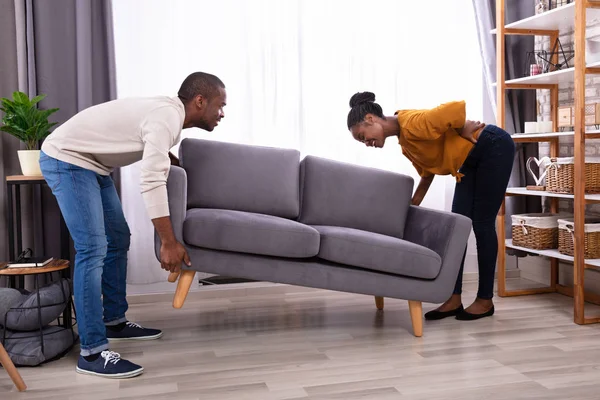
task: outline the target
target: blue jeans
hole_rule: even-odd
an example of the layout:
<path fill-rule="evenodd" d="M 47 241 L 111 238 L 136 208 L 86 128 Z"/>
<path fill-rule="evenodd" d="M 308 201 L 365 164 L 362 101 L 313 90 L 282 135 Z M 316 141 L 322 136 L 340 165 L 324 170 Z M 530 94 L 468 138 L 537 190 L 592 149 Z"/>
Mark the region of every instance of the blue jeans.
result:
<path fill-rule="evenodd" d="M 127 254 L 130 243 L 130 232 L 112 178 L 53 158 L 41 152 L 40 157 L 40 166 L 44 177 L 56 198 L 74 243 L 76 252 L 74 274 L 74 299 L 81 345 L 81 354 L 85 356 L 98 353 L 108 348 L 105 325 L 115 325 L 126 321 L 125 314 L 128 308 L 126 297 Z"/>
<path fill-rule="evenodd" d="M 471 151 L 460 170 L 464 176 L 456 185 L 452 208 L 452 212 L 466 216 L 472 220 L 477 246 L 477 252 L 479 275 L 479 286 L 477 296 L 482 299 L 492 299 L 498 246 L 496 231 L 496 218 L 505 195 L 512 169 L 515 152 L 515 145 L 509 134 L 503 130 L 493 125 L 487 125 L 481 133 L 476 144 Z M 466 250 L 465 251 L 453 294 L 462 294 L 462 279 Z"/>

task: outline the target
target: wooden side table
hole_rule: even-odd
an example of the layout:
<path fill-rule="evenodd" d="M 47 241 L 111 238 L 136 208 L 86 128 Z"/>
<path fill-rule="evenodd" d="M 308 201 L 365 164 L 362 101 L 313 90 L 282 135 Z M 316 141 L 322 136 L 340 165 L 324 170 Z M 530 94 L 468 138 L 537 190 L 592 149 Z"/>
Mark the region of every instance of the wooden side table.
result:
<path fill-rule="evenodd" d="M 46 182 L 43 176 L 34 176 L 14 175 L 6 177 L 7 193 L 7 217 L 9 245 L 9 260 L 15 260 L 17 256 L 23 251 L 21 204 L 21 185 L 45 185 Z M 60 215 L 60 258 L 66 260 L 70 260 L 70 238 L 68 229 L 61 212 Z M 45 256 L 36 253 L 35 256 Z M 22 286 L 23 282 L 20 281 L 19 285 Z"/>
<path fill-rule="evenodd" d="M 8 263 L 0 263 L 0 276 L 6 276 L 10 277 L 32 275 L 34 276 L 35 289 L 39 289 L 38 279 L 39 275 L 52 273 L 55 272 L 62 272 L 62 277 L 70 280 L 70 264 L 68 260 L 56 259 L 45 266 L 41 267 L 23 268 L 4 268 Z M 67 303 L 63 315 L 63 327 L 67 329 L 72 329 L 73 325 L 71 311 L 72 302 L 70 294 L 67 299 L 65 299 Z M 38 290 L 38 306 L 41 304 Z M 63 292 L 64 297 L 67 297 L 64 293 Z"/>
<path fill-rule="evenodd" d="M 46 265 L 42 267 L 20 268 L 4 268 L 8 263 L 4 262 L 0 264 L 0 276 L 14 276 L 37 275 L 55 272 L 68 270 L 70 265 L 69 260 L 55 259 L 50 262 Z"/>

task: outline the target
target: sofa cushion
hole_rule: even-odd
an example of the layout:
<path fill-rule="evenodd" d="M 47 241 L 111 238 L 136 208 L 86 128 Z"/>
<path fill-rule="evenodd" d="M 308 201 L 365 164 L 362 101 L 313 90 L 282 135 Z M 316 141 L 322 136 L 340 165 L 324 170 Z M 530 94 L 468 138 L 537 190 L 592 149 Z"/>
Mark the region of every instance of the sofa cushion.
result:
<path fill-rule="evenodd" d="M 297 218 L 299 213 L 299 168 L 300 156 L 297 150 L 262 147 L 186 138 L 180 143 L 180 165 L 185 169 L 188 179 L 188 208 L 203 208 L 226 209 L 273 215 L 286 218 Z"/>
<path fill-rule="evenodd" d="M 313 226 L 321 234 L 321 243 L 318 257 L 328 261 L 361 268 L 417 278 L 428 279 L 435 279 L 440 272 L 441 262 L 440 256 L 433 251 L 424 247 L 401 239 L 374 233 L 349 228 L 326 226 Z"/>
<path fill-rule="evenodd" d="M 407 214 L 412 196 L 413 181 L 411 177 L 391 172 L 348 164 L 311 156 L 307 156 L 301 163 L 301 203 L 300 222 L 311 225 L 321 225 L 347 227 L 402 238 Z"/>
<path fill-rule="evenodd" d="M 273 216 L 230 210 L 200 209 L 193 209 L 188 211 L 184 224 L 183 231 L 184 240 L 187 244 L 209 249 L 261 255 L 294 258 L 304 258 L 317 256 L 319 248 L 319 233 L 313 228 L 294 221 Z"/>

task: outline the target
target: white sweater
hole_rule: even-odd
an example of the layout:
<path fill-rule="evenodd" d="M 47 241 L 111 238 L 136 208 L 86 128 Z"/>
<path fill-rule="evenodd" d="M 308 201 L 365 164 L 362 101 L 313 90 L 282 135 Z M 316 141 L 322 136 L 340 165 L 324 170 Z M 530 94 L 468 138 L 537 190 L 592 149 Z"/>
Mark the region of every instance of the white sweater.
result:
<path fill-rule="evenodd" d="M 114 100 L 85 109 L 74 116 L 59 127 L 47 137 L 42 146 L 42 151 L 51 157 L 95 172 L 102 175 L 109 175 L 114 168 L 128 165 L 141 160 L 141 192 L 149 215 L 152 219 L 169 215 L 166 182 L 170 168 L 169 150 L 179 142 L 185 117 L 184 104 L 176 97 L 154 97 L 152 98 L 131 98 Z"/>

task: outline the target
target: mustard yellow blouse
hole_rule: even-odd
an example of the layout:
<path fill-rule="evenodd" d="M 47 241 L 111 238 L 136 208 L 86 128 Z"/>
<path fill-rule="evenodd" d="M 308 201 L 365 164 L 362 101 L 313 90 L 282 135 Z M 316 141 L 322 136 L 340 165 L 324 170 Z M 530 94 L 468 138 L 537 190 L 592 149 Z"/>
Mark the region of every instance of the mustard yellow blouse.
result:
<path fill-rule="evenodd" d="M 464 126 L 466 119 L 466 105 L 464 101 L 456 101 L 443 104 L 433 109 L 417 110 L 400 110 L 396 112 L 400 127 L 399 143 L 403 153 L 412 163 L 421 177 L 425 177 L 433 175 L 453 175 L 459 183 L 463 175 L 458 171 L 466 159 L 474 144 L 460 136 L 456 130 Z M 473 135 L 477 139 L 481 131 L 481 128 Z"/>

